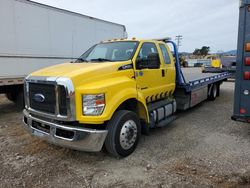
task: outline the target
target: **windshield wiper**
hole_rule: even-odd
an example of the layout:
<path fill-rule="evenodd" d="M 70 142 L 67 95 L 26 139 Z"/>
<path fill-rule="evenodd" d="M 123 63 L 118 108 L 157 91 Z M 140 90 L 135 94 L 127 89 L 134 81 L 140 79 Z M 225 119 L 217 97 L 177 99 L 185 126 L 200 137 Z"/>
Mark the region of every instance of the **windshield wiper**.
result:
<path fill-rule="evenodd" d="M 78 58 L 75 62 L 88 62 L 86 59 L 82 58 Z"/>
<path fill-rule="evenodd" d="M 112 62 L 112 60 L 103 58 L 98 58 L 94 59 L 90 59 L 90 61 L 95 61 L 102 62 L 109 61 L 107 62 Z"/>

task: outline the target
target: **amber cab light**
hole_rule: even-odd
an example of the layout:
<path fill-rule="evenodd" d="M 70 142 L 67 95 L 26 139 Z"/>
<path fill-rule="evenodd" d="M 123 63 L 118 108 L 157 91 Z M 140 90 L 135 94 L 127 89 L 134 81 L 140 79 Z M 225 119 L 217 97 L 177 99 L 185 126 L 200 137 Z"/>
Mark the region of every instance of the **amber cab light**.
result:
<path fill-rule="evenodd" d="M 245 46 L 245 48 L 246 52 L 250 52 L 250 43 L 246 43 Z"/>
<path fill-rule="evenodd" d="M 250 57 L 246 57 L 245 60 L 245 64 L 246 66 L 250 66 Z"/>
<path fill-rule="evenodd" d="M 244 72 L 244 80 L 250 80 L 250 72 L 249 71 L 245 71 L 247 72 Z"/>

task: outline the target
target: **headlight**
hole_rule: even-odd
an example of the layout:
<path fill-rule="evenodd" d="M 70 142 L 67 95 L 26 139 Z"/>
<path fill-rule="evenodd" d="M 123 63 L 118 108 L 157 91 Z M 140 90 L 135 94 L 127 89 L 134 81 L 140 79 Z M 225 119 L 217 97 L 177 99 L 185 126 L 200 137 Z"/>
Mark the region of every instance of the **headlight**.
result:
<path fill-rule="evenodd" d="M 105 98 L 104 94 L 98 94 L 94 95 L 84 95 L 82 96 L 83 108 L 83 115 L 88 115 L 92 116 L 101 115 L 104 109 L 105 105 Z"/>

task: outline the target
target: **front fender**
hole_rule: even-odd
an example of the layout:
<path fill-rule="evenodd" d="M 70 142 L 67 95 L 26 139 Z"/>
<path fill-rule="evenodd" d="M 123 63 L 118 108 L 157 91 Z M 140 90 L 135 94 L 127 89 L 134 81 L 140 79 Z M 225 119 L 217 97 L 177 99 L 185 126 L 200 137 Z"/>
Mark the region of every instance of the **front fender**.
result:
<path fill-rule="evenodd" d="M 137 96 L 138 104 L 139 114 L 140 118 L 146 120 L 144 121 L 148 123 L 150 122 L 149 117 L 147 106 L 145 98 L 141 92 L 138 92 L 137 94 L 138 98 Z"/>
<path fill-rule="evenodd" d="M 119 100 L 115 100 L 113 101 L 115 105 L 114 106 L 110 112 L 111 116 L 108 118 L 110 119 L 118 108 L 125 102 L 131 99 L 135 99 L 137 100 L 137 104 L 138 114 L 140 118 L 140 119 L 144 119 L 148 124 L 149 120 L 149 114 L 148 114 L 146 102 L 143 96 L 142 95 L 137 93 L 136 89 L 132 88 L 128 89 L 127 88 L 126 92 L 121 91 L 121 92 L 117 94 L 117 97 L 120 96 Z M 116 96 L 113 97 L 116 99 Z M 126 95 L 123 94 L 126 93 Z"/>
<path fill-rule="evenodd" d="M 127 77 L 121 77 L 117 78 L 113 78 L 100 81 L 79 87 L 76 91 L 76 110 L 77 108 L 76 118 L 80 123 L 93 124 L 101 124 L 105 122 L 106 121 L 110 120 L 113 114 L 120 105 L 125 101 L 129 99 L 136 99 L 138 98 L 136 88 L 136 84 L 135 80 Z M 101 116 L 83 116 L 82 111 L 82 95 L 85 94 L 97 94 L 99 93 L 104 93 L 105 95 L 105 99 L 106 103 L 105 108 Z"/>

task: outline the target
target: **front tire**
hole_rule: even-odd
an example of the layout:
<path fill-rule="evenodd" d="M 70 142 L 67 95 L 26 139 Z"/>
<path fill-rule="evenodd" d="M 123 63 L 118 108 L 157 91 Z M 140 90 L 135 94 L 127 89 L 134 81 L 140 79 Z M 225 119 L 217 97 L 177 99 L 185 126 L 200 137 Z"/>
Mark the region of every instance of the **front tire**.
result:
<path fill-rule="evenodd" d="M 121 111 L 117 111 L 107 125 L 108 134 L 106 139 L 105 142 L 105 147 L 108 152 L 112 155 L 116 157 L 125 157 L 133 153 L 138 143 L 141 133 L 141 127 L 139 119 L 136 113 L 130 111 L 124 110 L 119 110 Z"/>

